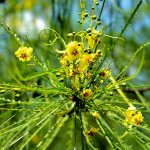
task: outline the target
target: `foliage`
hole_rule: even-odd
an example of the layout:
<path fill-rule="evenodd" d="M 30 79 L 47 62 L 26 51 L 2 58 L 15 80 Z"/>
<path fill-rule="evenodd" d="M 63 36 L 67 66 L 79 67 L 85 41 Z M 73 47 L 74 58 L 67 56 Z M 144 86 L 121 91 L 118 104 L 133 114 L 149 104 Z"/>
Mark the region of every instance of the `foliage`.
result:
<path fill-rule="evenodd" d="M 144 49 L 150 45 L 150 42 L 143 43 L 134 53 L 127 64 L 123 66 L 119 66 L 118 70 L 112 67 L 113 60 L 115 56 L 113 52 L 118 43 L 125 43 L 123 35 L 142 3 L 142 1 L 139 1 L 124 26 L 119 36 L 113 36 L 105 33 L 105 27 L 101 19 L 102 13 L 105 8 L 105 0 L 98 2 L 98 0 L 92 0 L 90 7 L 91 12 L 86 11 L 86 0 L 80 0 L 81 13 L 78 22 L 81 26 L 81 30 L 74 32 L 67 33 L 67 40 L 63 37 L 63 31 L 59 34 L 56 30 L 49 28 L 42 30 L 39 35 L 39 49 L 34 48 L 29 42 L 23 43 L 20 39 L 6 24 L 2 17 L 0 19 L 1 24 L 5 30 L 19 47 L 14 53 L 17 57 L 13 61 L 13 69 L 11 69 L 12 79 L 8 82 L 4 82 L 0 84 L 0 116 L 1 120 L 0 129 L 0 145 L 2 149 L 62 149 L 75 149 L 79 150 L 90 149 L 98 150 L 111 149 L 129 150 L 140 149 L 146 150 L 150 149 L 150 135 L 149 122 L 150 104 L 140 92 L 139 87 L 136 89 L 130 80 L 134 79 L 140 72 L 144 62 L 145 54 Z M 141 57 L 138 68 L 134 74 L 130 76 L 123 76 L 131 64 L 140 52 Z M 30 5 L 25 8 L 30 9 L 32 5 L 29 0 Z M 107 39 L 111 40 L 108 46 Z M 39 52 L 40 48 L 46 51 Z M 128 92 L 134 95 L 129 96 Z M 34 5 L 37 1 L 33 1 Z M 99 12 L 99 7 L 101 8 Z"/>

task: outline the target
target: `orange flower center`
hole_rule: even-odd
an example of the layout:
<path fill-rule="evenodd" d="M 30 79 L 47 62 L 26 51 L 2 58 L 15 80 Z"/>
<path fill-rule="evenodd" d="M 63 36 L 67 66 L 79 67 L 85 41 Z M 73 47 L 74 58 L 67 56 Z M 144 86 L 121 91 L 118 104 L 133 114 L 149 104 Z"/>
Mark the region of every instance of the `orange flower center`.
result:
<path fill-rule="evenodd" d="M 21 54 L 20 58 L 26 59 L 27 57 L 26 53 L 22 53 L 24 54 Z"/>
<path fill-rule="evenodd" d="M 71 54 L 75 56 L 79 54 L 78 50 L 76 49 L 74 49 Z"/>

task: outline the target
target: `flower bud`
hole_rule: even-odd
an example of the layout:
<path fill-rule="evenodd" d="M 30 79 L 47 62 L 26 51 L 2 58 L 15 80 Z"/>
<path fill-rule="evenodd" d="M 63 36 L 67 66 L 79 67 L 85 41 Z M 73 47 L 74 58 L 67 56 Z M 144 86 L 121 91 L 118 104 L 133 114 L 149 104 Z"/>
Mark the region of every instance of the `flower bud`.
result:
<path fill-rule="evenodd" d="M 74 36 L 72 35 L 74 34 L 70 33 L 66 36 L 69 37 Z"/>
<path fill-rule="evenodd" d="M 99 2 L 96 2 L 96 5 L 99 5 Z"/>
<path fill-rule="evenodd" d="M 101 22 L 99 21 L 97 21 L 97 25 L 101 25 Z"/>
<path fill-rule="evenodd" d="M 91 16 L 92 19 L 95 20 L 96 19 L 96 15 Z"/>
<path fill-rule="evenodd" d="M 90 33 L 92 31 L 91 28 L 88 28 L 87 31 L 87 33 Z"/>
<path fill-rule="evenodd" d="M 86 13 L 85 12 L 84 17 L 88 17 L 88 13 Z"/>

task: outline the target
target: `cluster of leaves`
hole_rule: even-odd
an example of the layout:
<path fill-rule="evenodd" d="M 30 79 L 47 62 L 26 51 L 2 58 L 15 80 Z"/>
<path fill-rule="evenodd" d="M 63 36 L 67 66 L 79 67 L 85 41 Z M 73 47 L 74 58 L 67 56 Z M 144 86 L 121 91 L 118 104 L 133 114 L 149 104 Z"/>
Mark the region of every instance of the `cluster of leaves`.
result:
<path fill-rule="evenodd" d="M 34 49 L 30 47 L 25 47 L 17 36 L 6 25 L 1 18 L 2 27 L 11 35 L 18 44 L 19 48 L 15 53 L 21 62 L 19 63 L 26 63 L 25 65 L 33 69 L 33 74 L 24 77 L 19 73 L 19 80 L 15 83 L 11 84 L 7 83 L 0 84 L 0 115 L 1 119 L 0 132 L 0 146 L 4 149 L 69 149 L 87 149 L 122 149 L 141 149 L 146 150 L 150 148 L 150 132 L 148 122 L 146 116 L 149 112 L 150 108 L 150 104 L 145 101 L 144 97 L 136 90 L 137 100 L 127 97 L 123 90 L 124 90 L 123 84 L 127 81 L 135 77 L 140 72 L 144 57 L 144 53 L 139 67 L 137 71 L 133 76 L 116 80 L 128 67 L 132 62 L 137 53 L 150 44 L 149 42 L 141 46 L 135 53 L 129 62 L 115 78 L 111 73 L 114 71 L 109 69 L 111 64 L 107 64 L 106 59 L 110 53 L 111 48 L 108 48 L 104 42 L 103 44 L 103 38 L 108 37 L 117 40 L 122 40 L 122 37 L 114 37 L 104 34 L 100 19 L 105 2 L 104 0 L 102 6 L 99 16 L 95 16 L 95 9 L 99 6 L 99 2 L 97 0 L 93 0 L 91 9 L 92 11 L 90 15 L 85 11 L 86 1 L 84 0 L 80 0 L 81 11 L 80 15 L 82 20 L 78 20 L 82 27 L 82 30 L 78 32 L 69 33 L 68 38 L 72 40 L 67 44 L 61 36 L 53 29 L 46 29 L 54 33 L 54 40 L 46 44 L 53 47 L 56 42 L 60 41 L 64 48 L 64 50 L 55 50 L 59 58 L 60 67 L 54 69 L 48 60 L 43 62 Z M 87 27 L 87 23 L 89 28 L 85 29 L 85 24 Z M 131 88 L 129 83 L 127 87 Z M 44 34 L 47 30 L 43 30 Z"/>

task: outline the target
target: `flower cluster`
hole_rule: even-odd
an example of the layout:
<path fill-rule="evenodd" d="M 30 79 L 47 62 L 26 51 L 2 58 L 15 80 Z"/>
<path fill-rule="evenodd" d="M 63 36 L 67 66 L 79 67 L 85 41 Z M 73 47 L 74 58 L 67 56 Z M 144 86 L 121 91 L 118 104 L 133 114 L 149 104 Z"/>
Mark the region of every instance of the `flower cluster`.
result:
<path fill-rule="evenodd" d="M 136 110 L 137 109 L 133 106 L 131 107 L 129 107 L 125 113 L 125 121 L 126 125 L 128 123 L 135 125 L 139 125 L 143 122 L 144 118 L 142 115 L 142 113 Z"/>
<path fill-rule="evenodd" d="M 59 137 L 59 131 L 67 132 L 67 138 L 70 137 L 70 141 L 67 141 L 67 149 L 79 149 L 81 141 L 81 149 L 101 149 L 106 148 L 111 149 L 131 149 L 132 147 L 129 140 L 134 139 L 134 136 L 138 137 L 135 141 L 145 143 L 149 142 L 148 137 L 145 133 L 144 128 L 139 127 L 144 119 L 142 113 L 135 108 L 127 95 L 123 92 L 126 86 L 122 86 L 124 82 L 133 78 L 121 78 L 124 72 L 132 62 L 135 56 L 144 46 L 136 51 L 136 52 L 127 65 L 121 71 L 116 78 L 111 75 L 111 71 L 109 69 L 109 65 L 105 63 L 105 60 L 111 59 L 106 57 L 109 55 L 119 39 L 122 39 L 121 35 L 118 37 L 114 37 L 117 41 L 115 42 L 106 43 L 102 39 L 105 37 L 113 38 L 113 37 L 102 33 L 103 29 L 99 26 L 101 23 L 101 16 L 105 1 L 103 1 L 101 9 L 98 16 L 96 16 L 97 12 L 96 7 L 100 2 L 97 0 L 92 0 L 91 11 L 89 14 L 85 8 L 86 0 L 80 0 L 81 12 L 81 19 L 77 21 L 82 25 L 82 31 L 69 33 L 67 37 L 70 37 L 68 44 L 54 29 L 45 29 L 40 32 L 40 38 L 48 47 L 46 53 L 50 48 L 54 49 L 61 43 L 64 47 L 63 51 L 56 50 L 56 52 L 61 53 L 59 59 L 60 67 L 52 68 L 51 62 L 55 63 L 54 59 L 50 61 L 44 57 L 40 59 L 37 54 L 33 57 L 33 49 L 30 47 L 25 47 L 14 33 L 13 36 L 21 47 L 15 52 L 16 57 L 23 62 L 29 61 L 34 57 L 32 65 L 36 66 L 32 74 L 33 69 L 31 68 L 28 75 L 24 79 L 24 73 L 20 72 L 13 77 L 19 77 L 21 85 L 4 84 L 4 88 L 0 86 L 2 97 L 6 90 L 10 92 L 6 95 L 8 98 L 12 90 L 12 101 L 8 99 L 0 99 L 4 108 L 7 101 L 9 111 L 19 110 L 19 113 L 23 113 L 22 117 L 27 116 L 21 122 L 18 120 L 15 125 L 11 125 L 10 114 L 7 122 L 8 126 L 1 130 L 3 132 L 7 127 L 11 134 L 7 137 L 7 132 L 1 134 L 3 138 L 12 136 L 16 131 L 16 135 L 8 142 L 2 143 L 6 149 L 16 146 L 12 144 L 19 144 L 16 141 L 21 139 L 21 150 L 27 147 L 31 150 L 34 146 L 39 149 L 47 149 L 56 137 Z M 33 0 L 33 2 L 27 0 L 26 7 L 31 9 L 38 0 Z M 30 133 L 29 138 L 24 137 L 24 132 L 25 130 Z M 126 105 L 131 106 L 124 112 L 123 110 Z M 127 134 L 131 138 L 123 139 Z M 138 126 L 136 135 L 136 128 L 132 128 L 134 126 Z M 25 126 L 30 122 L 31 127 Z M 27 112 L 31 108 L 31 114 Z M 41 130 L 39 133 L 39 125 Z M 23 131 L 19 126 L 23 127 Z M 48 128 L 48 132 L 44 134 Z M 119 131 L 115 130 L 119 127 Z M 129 132 L 131 128 L 133 132 Z M 105 147 L 105 144 L 110 146 Z M 84 30 L 87 26 L 89 27 L 85 30 Z M 137 106 L 141 106 L 136 103 Z"/>
<path fill-rule="evenodd" d="M 99 66 L 97 65 L 102 57 L 102 50 L 98 49 L 98 44 L 100 44 L 102 32 L 98 31 L 93 28 L 89 28 L 85 31 L 87 32 L 83 31 L 79 33 L 70 33 L 69 36 L 74 36 L 74 38 L 80 35 L 81 39 L 80 41 L 75 40 L 68 43 L 65 50 L 60 53 L 64 53 L 63 54 L 60 58 L 60 63 L 62 67 L 61 71 L 61 75 L 63 74 L 65 80 L 67 77 L 67 82 L 69 85 L 73 90 L 79 97 L 79 99 L 86 100 L 88 100 L 92 98 L 97 90 L 98 89 L 100 89 L 101 80 L 105 80 L 110 74 L 110 70 L 109 72 L 108 68 L 98 69 L 97 68 Z M 98 72 L 95 73 L 96 68 Z"/>

